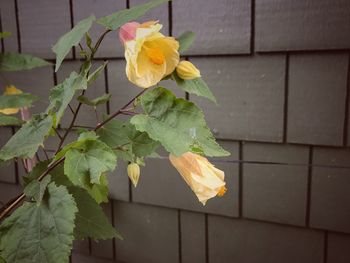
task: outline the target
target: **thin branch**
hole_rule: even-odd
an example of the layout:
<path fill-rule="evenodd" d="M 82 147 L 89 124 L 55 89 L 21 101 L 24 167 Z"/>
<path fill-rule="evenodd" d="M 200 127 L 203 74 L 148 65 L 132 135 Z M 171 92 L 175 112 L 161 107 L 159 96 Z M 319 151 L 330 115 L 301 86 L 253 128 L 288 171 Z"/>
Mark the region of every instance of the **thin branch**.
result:
<path fill-rule="evenodd" d="M 145 89 L 144 89 L 132 99 L 120 109 L 114 113 L 110 115 L 107 119 L 102 122 L 103 123 L 98 124 L 94 130 L 96 131 L 97 130 L 114 118 L 118 115 L 122 113 L 122 111 L 128 107 L 131 104 L 147 90 Z"/>
<path fill-rule="evenodd" d="M 72 114 L 74 115 L 75 113 L 73 109 L 69 103 L 68 106 Z"/>
<path fill-rule="evenodd" d="M 59 133 L 57 129 L 53 127 L 54 132 L 55 132 L 60 139 L 61 141 L 62 139 L 62 137 Z"/>
<path fill-rule="evenodd" d="M 50 159 L 46 150 L 43 146 L 42 149 L 44 153 L 46 160 L 49 160 Z"/>

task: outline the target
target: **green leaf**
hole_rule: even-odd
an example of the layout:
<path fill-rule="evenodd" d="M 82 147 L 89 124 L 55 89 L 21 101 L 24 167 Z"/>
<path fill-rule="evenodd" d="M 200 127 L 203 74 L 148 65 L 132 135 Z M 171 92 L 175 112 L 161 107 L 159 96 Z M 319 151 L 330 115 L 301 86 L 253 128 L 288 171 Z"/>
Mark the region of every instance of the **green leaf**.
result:
<path fill-rule="evenodd" d="M 87 182 L 84 185 L 84 189 L 86 189 L 89 194 L 93 197 L 95 201 L 99 204 L 103 202 L 106 203 L 108 202 L 108 193 L 109 195 L 108 182 L 107 177 L 105 173 L 104 173 L 100 176 L 100 180 L 99 184 L 94 183 L 94 184 Z"/>
<path fill-rule="evenodd" d="M 94 72 L 89 75 L 88 80 L 88 85 L 92 85 L 90 84 L 95 81 L 100 75 L 101 73 L 104 69 L 108 63 L 108 61 L 105 61 L 102 65 L 97 68 Z"/>
<path fill-rule="evenodd" d="M 31 182 L 36 181 L 41 174 L 46 170 L 50 162 L 46 160 L 44 161 L 38 162 L 30 173 L 24 176 L 23 177 L 23 183 L 24 187 L 27 187 Z"/>
<path fill-rule="evenodd" d="M 20 93 L 22 94 L 4 95 L 0 96 L 0 109 L 13 108 L 31 107 L 33 102 L 38 100 L 39 99 L 38 97 L 28 93 Z"/>
<path fill-rule="evenodd" d="M 178 41 L 180 46 L 179 48 L 179 52 L 181 53 L 187 50 L 193 43 L 195 39 L 195 33 L 191 31 L 187 31 L 183 33 L 177 38 L 177 42 Z"/>
<path fill-rule="evenodd" d="M 84 104 L 95 107 L 98 105 L 106 103 L 111 98 L 111 94 L 103 94 L 103 95 L 91 100 L 86 97 L 82 95 L 77 98 L 78 101 Z"/>
<path fill-rule="evenodd" d="M 11 137 L 11 138 L 7 143 L 0 151 L 0 159 L 5 160 L 11 159 L 15 157 L 26 158 L 32 158 L 36 152 L 38 148 L 43 142 L 45 138 L 49 133 L 51 129 L 53 120 L 51 116 L 43 115 L 35 115 L 31 120 L 21 127 L 17 133 Z"/>
<path fill-rule="evenodd" d="M 159 145 L 158 142 L 151 139 L 146 132 L 140 132 L 136 130 L 134 125 L 123 121 L 114 119 L 109 122 L 99 129 L 97 132 L 101 140 L 116 151 L 117 155 L 128 161 L 133 161 L 133 156 L 140 157 L 144 157 L 149 155 L 153 153 Z"/>
<path fill-rule="evenodd" d="M 38 203 L 40 203 L 42 200 L 45 192 L 48 185 L 51 181 L 51 176 L 49 175 L 45 177 L 40 182 L 36 180 L 31 181 L 24 189 L 24 192 L 27 197 L 31 197 L 32 198 Z"/>
<path fill-rule="evenodd" d="M 217 102 L 215 97 L 207 85 L 202 78 L 197 78 L 190 80 L 186 80 L 182 79 L 178 76 L 176 72 L 174 72 L 173 75 L 178 86 L 185 91 L 191 94 L 194 94 L 198 96 L 204 97 L 214 102 L 214 103 L 218 103 Z"/>
<path fill-rule="evenodd" d="M 20 119 L 16 117 L 6 115 L 2 114 L 0 114 L 0 126 L 19 126 L 23 124 L 25 122 Z"/>
<path fill-rule="evenodd" d="M 120 235 L 116 230 L 111 224 L 101 208 L 89 195 L 85 190 L 77 187 L 70 187 L 69 191 L 73 196 L 78 208 L 78 212 L 76 217 L 74 234 L 77 239 L 83 239 L 89 237 L 93 238 L 94 240 L 101 239 L 110 239 L 116 237 L 122 239 Z"/>
<path fill-rule="evenodd" d="M 218 145 L 206 124 L 202 111 L 193 103 L 183 99 L 177 98 L 167 89 L 160 87 L 147 93 L 141 97 L 141 103 L 144 113 L 132 117 L 131 122 L 140 131 L 145 131 L 152 139 L 160 142 L 167 151 L 177 156 L 179 156 L 195 147 L 200 147 L 205 155 L 210 156 L 226 156 L 230 154 Z"/>
<path fill-rule="evenodd" d="M 77 25 L 73 27 L 73 29 L 61 37 L 58 41 L 53 47 L 52 49 L 53 51 L 56 55 L 56 62 L 55 73 L 58 70 L 62 62 L 73 46 L 76 46 L 81 40 L 84 36 L 86 32 L 90 29 L 95 18 L 92 14 L 91 16 L 85 19 L 80 21 Z"/>
<path fill-rule="evenodd" d="M 67 262 L 72 248 L 74 224 L 75 216 L 77 212 L 77 208 L 73 198 L 68 192 L 66 187 L 62 186 L 57 187 L 54 183 L 50 183 L 47 188 L 47 194 L 44 202 L 36 203 L 25 202 L 22 206 L 15 210 L 11 216 L 4 220 L 0 227 L 0 251 L 1 255 L 7 262 L 18 263 L 47 262 L 52 263 L 58 263 Z"/>
<path fill-rule="evenodd" d="M 97 20 L 97 23 L 102 25 L 108 29 L 111 30 L 115 30 L 117 29 L 126 23 L 135 20 L 140 17 L 142 16 L 150 10 L 157 7 L 158 6 L 169 1 L 170 0 L 154 0 L 144 4 L 137 5 L 129 9 L 126 9 L 112 14 L 101 18 Z"/>
<path fill-rule="evenodd" d="M 106 174 L 102 174 L 100 178 L 100 184 L 91 184 L 89 174 L 85 174 L 81 176 L 82 180 L 81 179 L 82 185 L 78 186 L 81 187 L 85 189 L 89 194 L 98 204 L 104 202 L 108 203 L 108 183 Z M 53 169 L 50 173 L 52 176 L 52 180 L 58 185 L 63 185 L 67 187 L 71 187 L 75 185 L 71 182 L 71 181 L 64 173 L 64 167 L 63 165 L 59 165 Z M 39 175 L 42 173 L 41 171 Z"/>
<path fill-rule="evenodd" d="M 35 68 L 47 66 L 48 66 L 52 64 L 40 58 L 25 54 L 11 53 L 2 53 L 4 54 L 0 54 L 0 71 L 14 71 L 29 70 Z"/>
<path fill-rule="evenodd" d="M 77 147 L 77 146 L 68 150 L 65 155 L 64 170 L 65 173 L 72 182 L 74 184 L 80 186 L 84 186 L 86 183 L 83 176 L 88 174 L 90 183 L 100 184 L 100 176 L 105 172 L 114 170 L 116 166 L 116 156 L 112 150 L 104 143 L 100 141 L 96 140 L 86 140 L 83 144 Z"/>
<path fill-rule="evenodd" d="M 60 84 L 51 89 L 50 95 L 49 100 L 50 98 L 50 104 L 47 110 L 47 112 L 54 114 L 55 118 L 55 123 L 54 125 L 56 128 L 68 105 L 71 101 L 75 94 L 77 90 L 83 90 L 87 88 L 87 79 L 83 76 L 73 71 L 67 79 L 66 79 Z"/>
<path fill-rule="evenodd" d="M 6 38 L 11 36 L 12 34 L 13 33 L 9 32 L 3 31 L 5 32 L 0 32 L 0 39 Z"/>

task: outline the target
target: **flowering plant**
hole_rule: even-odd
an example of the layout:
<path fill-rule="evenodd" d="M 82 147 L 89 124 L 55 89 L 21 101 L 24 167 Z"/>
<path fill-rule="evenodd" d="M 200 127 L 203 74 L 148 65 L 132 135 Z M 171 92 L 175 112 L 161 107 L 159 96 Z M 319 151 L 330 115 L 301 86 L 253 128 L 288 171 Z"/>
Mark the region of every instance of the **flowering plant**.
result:
<path fill-rule="evenodd" d="M 7 86 L 4 93 L 0 98 L 0 126 L 21 126 L 0 151 L 0 164 L 4 165 L 11 160 L 22 163 L 27 173 L 23 178 L 23 193 L 12 200 L 0 210 L 0 262 L 68 262 L 73 240 L 88 238 L 98 239 L 121 238 L 120 234 L 108 221 L 99 204 L 108 201 L 108 187 L 107 174 L 116 168 L 118 158 L 128 163 L 127 173 L 136 188 L 141 172 L 140 166 L 144 165 L 147 157 L 155 154 L 159 147 L 163 147 L 169 154 L 170 161 L 203 204 L 210 198 L 223 195 L 226 191 L 223 172 L 213 166 L 205 157 L 230 155 L 215 140 L 205 121 L 202 111 L 193 103 L 181 98 L 177 98 L 172 92 L 158 84 L 161 80 L 170 79 L 176 82 L 178 87 L 187 92 L 204 97 L 216 103 L 215 98 L 201 77 L 200 71 L 191 63 L 180 59 L 180 53 L 184 51 L 192 44 L 194 37 L 193 32 L 186 32 L 178 38 L 165 36 L 160 32 L 162 25 L 157 21 L 139 23 L 133 21 L 151 9 L 169 0 L 156 0 L 97 19 L 91 16 L 79 22 L 72 30 L 61 37 L 53 47 L 56 58 L 55 71 L 59 70 L 62 62 L 73 46 L 80 45 L 83 62 L 79 72 L 73 72 L 61 83 L 51 89 L 48 108 L 42 113 L 30 117 L 29 109 L 38 98 L 13 86 Z M 125 49 L 126 75 L 131 82 L 141 89 L 139 94 L 113 113 L 107 116 L 92 129 L 75 129 L 77 116 L 83 104 L 96 108 L 99 104 L 107 103 L 111 96 L 108 93 L 93 99 L 85 97 L 86 90 L 100 75 L 108 61 L 92 72 L 94 57 L 106 34 L 113 33 L 119 29 L 120 40 Z M 36 67 L 49 66 L 48 62 L 26 54 L 5 53 L 0 55 L 0 71 L 28 70 Z M 58 136 L 59 143 L 53 156 L 46 155 L 46 161 L 40 161 L 37 154 L 38 150 L 45 150 L 45 140 L 51 136 Z M 93 43 L 88 32 L 94 22 L 106 27 L 106 31 Z M 67 108 L 71 109 L 73 116 L 69 126 L 63 133 L 59 128 L 61 120 Z M 78 136 L 77 140 L 67 144 L 66 139 L 71 132 L 76 132 Z M 70 104 L 79 92 L 77 108 L 73 110 Z M 120 120 L 115 118 L 125 114 L 131 118 Z M 20 112 L 21 118 L 14 117 Z M 85 39 L 86 49 L 82 46 Z M 0 37 L 6 37 L 4 32 Z"/>

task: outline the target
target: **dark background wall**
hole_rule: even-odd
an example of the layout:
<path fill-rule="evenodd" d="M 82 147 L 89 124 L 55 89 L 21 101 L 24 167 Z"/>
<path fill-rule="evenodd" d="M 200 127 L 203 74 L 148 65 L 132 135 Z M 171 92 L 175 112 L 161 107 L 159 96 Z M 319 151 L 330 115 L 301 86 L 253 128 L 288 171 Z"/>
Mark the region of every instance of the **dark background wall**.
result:
<path fill-rule="evenodd" d="M 209 124 L 222 144 L 233 153 L 230 157 L 212 160 L 215 165 L 225 171 L 229 191 L 224 197 L 209 201 L 205 208 L 201 205 L 166 158 L 151 159 L 143 169 L 139 185 L 136 189 L 130 186 L 123 163 L 110 177 L 111 202 L 105 206 L 106 212 L 125 238 L 124 242 L 117 240 L 96 243 L 88 240 L 76 243 L 72 261 L 77 262 L 196 262 L 283 263 L 297 262 L 350 263 L 350 137 L 349 100 L 350 0 L 174 0 L 169 6 L 165 5 L 153 11 L 144 19 L 159 19 L 164 25 L 163 32 L 176 36 L 188 29 L 197 32 L 197 39 L 192 49 L 186 53 L 187 58 L 198 66 L 218 99 L 219 107 L 193 96 L 188 97 L 203 107 Z M 0 0 L 2 30 L 13 32 L 13 37 L 3 40 L 1 47 L 3 51 L 20 51 L 35 54 L 47 59 L 55 58 L 50 48 L 62 34 L 83 18 L 93 13 L 98 17 L 145 1 L 139 0 Z M 117 108 L 138 92 L 125 78 L 123 53 L 115 32 L 108 36 L 98 55 L 98 64 L 108 57 L 110 61 L 104 74 L 89 91 L 91 98 L 108 91 L 114 95 L 108 107 L 99 107 L 99 112 L 107 113 Z M 3 74 L 0 80 L 3 89 L 7 82 L 15 84 L 21 89 L 43 97 L 33 111 L 43 110 L 46 106 L 49 89 L 79 65 L 77 52 L 73 52 L 56 75 L 51 67 L 15 74 Z M 1 170 L 0 199 L 4 202 L 14 196 L 19 190 L 17 183 L 24 170 L 19 166 L 14 164 Z M 94 125 L 96 121 L 87 107 L 78 119 L 85 125 Z M 14 130 L 1 128 L 0 143 L 4 144 Z M 58 144 L 52 138 L 45 146 L 49 149 Z M 92 35 L 96 38 L 102 29 L 96 26 Z M 182 92 L 176 91 L 177 96 L 186 96 Z M 174 87 L 172 83 L 163 83 L 167 87 Z M 63 128 L 71 118 L 64 119 Z"/>

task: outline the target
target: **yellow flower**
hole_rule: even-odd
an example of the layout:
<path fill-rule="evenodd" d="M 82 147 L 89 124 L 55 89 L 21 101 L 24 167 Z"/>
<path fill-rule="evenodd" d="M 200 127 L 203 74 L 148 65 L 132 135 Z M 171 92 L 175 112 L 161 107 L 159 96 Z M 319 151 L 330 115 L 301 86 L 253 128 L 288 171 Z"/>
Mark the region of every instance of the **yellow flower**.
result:
<path fill-rule="evenodd" d="M 157 21 L 150 21 L 142 24 L 134 22 L 127 23 L 120 29 L 119 36 L 125 47 L 126 69 L 126 73 L 129 80 L 136 85 L 142 88 L 147 88 L 156 84 L 164 77 L 174 71 L 179 61 L 179 55 L 178 51 L 179 47 L 179 43 L 172 37 L 167 37 L 160 33 L 159 32 L 163 25 L 157 23 Z"/>
<path fill-rule="evenodd" d="M 134 186 L 135 187 L 136 187 L 140 176 L 140 168 L 138 164 L 136 163 L 130 163 L 127 168 L 127 173 Z"/>
<path fill-rule="evenodd" d="M 23 92 L 15 87 L 16 86 L 11 85 L 9 86 L 7 86 L 3 95 L 11 95 L 20 94 Z M 0 113 L 8 115 L 12 114 L 16 114 L 21 109 L 17 108 L 5 108 L 7 109 L 2 109 L 1 108 Z"/>
<path fill-rule="evenodd" d="M 201 76 L 200 72 L 191 62 L 187 61 L 181 61 L 176 68 L 176 71 L 178 75 L 181 79 L 188 80 L 198 78 Z"/>
<path fill-rule="evenodd" d="M 170 154 L 169 158 L 171 163 L 175 167 L 203 205 L 205 205 L 207 200 L 216 196 L 223 196 L 227 190 L 225 186 L 224 177 L 224 172 L 214 167 L 206 158 L 196 154 L 188 152 L 178 157 Z"/>

